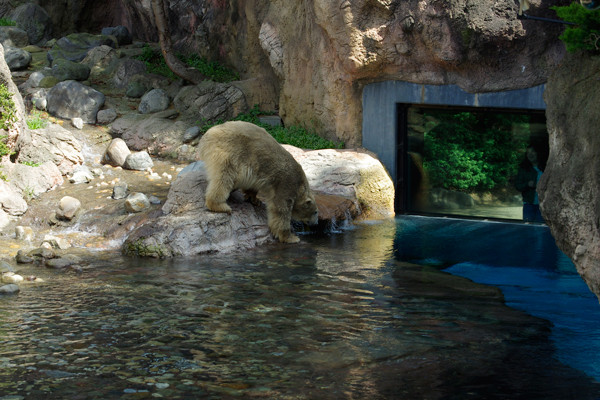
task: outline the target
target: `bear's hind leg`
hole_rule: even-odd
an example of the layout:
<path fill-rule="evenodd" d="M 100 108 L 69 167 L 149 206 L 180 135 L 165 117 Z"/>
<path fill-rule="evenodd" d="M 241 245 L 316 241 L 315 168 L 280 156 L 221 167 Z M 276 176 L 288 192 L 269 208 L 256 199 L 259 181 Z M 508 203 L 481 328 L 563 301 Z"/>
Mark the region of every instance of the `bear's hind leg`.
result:
<path fill-rule="evenodd" d="M 296 235 L 291 232 L 291 211 L 292 207 L 290 205 L 276 206 L 270 200 L 267 204 L 267 213 L 269 229 L 274 236 L 282 243 L 297 243 L 301 240 Z"/>
<path fill-rule="evenodd" d="M 205 202 L 206 206 L 209 210 L 214 212 L 231 213 L 231 207 L 226 202 L 233 188 L 231 183 L 223 180 L 211 179 L 209 181 L 205 195 Z"/>

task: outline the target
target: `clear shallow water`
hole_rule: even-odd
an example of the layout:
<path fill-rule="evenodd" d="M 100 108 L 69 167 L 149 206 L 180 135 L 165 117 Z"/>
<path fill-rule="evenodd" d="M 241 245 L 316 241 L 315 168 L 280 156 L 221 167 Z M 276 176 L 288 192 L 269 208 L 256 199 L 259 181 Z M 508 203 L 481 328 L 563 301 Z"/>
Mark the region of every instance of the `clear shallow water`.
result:
<path fill-rule="evenodd" d="M 103 254 L 86 262 L 81 273 L 50 270 L 34 266 L 19 266 L 23 275 L 35 274 L 47 283 L 23 285 L 19 296 L 0 298 L 0 398 L 49 399 L 135 399 L 142 398 L 199 399 L 258 398 L 281 399 L 593 399 L 600 397 L 600 386 L 581 372 L 557 361 L 548 322 L 504 305 L 498 289 L 477 284 L 428 266 L 409 264 L 403 260 L 433 260 L 438 254 L 431 251 L 427 257 L 414 257 L 410 249 L 425 245 L 429 238 L 407 235 L 417 221 L 402 218 L 396 222 L 368 225 L 340 234 L 321 237 L 305 236 L 301 245 L 278 245 L 226 256 L 209 255 L 192 259 L 166 260 L 138 260 Z"/>
<path fill-rule="evenodd" d="M 600 381 L 600 306 L 597 299 L 577 273 L 571 260 L 556 248 L 548 227 L 542 225 L 510 224 L 484 221 L 452 220 L 445 218 L 427 218 L 415 216 L 406 216 L 399 221 L 399 241 L 418 237 L 417 244 L 397 244 L 399 257 L 423 263 L 450 265 L 445 271 L 467 278 L 479 283 L 496 286 L 502 289 L 507 305 L 548 320 L 553 324 L 551 338 L 557 350 L 558 359 Z"/>

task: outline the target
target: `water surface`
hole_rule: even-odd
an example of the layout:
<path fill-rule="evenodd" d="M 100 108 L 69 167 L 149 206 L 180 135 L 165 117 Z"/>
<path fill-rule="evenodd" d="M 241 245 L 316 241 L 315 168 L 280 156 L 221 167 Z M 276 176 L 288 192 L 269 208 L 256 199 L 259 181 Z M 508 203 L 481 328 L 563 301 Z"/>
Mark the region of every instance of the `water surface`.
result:
<path fill-rule="evenodd" d="M 23 275 L 36 274 L 47 283 L 23 285 L 18 296 L 0 298 L 0 398 L 100 399 L 123 398 L 216 399 L 241 398 L 298 399 L 521 399 L 596 399 L 600 394 L 598 383 L 581 371 L 557 359 L 550 322 L 505 305 L 501 290 L 440 271 L 435 251 L 426 257 L 414 257 L 406 250 L 414 246 L 427 250 L 432 248 L 413 235 L 405 236 L 409 220 L 360 226 L 351 231 L 318 237 L 304 236 L 302 245 L 276 245 L 224 256 L 214 255 L 172 260 L 124 259 L 117 255 L 101 254 L 84 264 L 81 273 L 51 270 L 35 266 L 19 266 Z"/>

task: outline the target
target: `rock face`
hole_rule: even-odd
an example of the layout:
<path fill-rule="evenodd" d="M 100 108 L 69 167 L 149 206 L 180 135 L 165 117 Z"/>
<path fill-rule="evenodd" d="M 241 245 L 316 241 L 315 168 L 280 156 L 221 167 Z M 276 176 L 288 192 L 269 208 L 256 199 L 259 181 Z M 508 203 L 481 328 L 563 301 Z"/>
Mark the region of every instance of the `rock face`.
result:
<path fill-rule="evenodd" d="M 545 94 L 547 122 L 550 139 L 550 156 L 538 189 L 543 215 L 551 229 L 559 248 L 573 260 L 578 270 L 592 291 L 600 298 L 600 204 L 598 200 L 600 196 L 600 137 L 596 129 L 600 124 L 600 111 L 597 106 L 600 102 L 600 57 L 591 57 L 581 54 L 575 55 L 569 54 L 550 77 Z"/>
<path fill-rule="evenodd" d="M 350 0 L 342 3 L 323 0 L 306 0 L 289 2 L 262 0 L 237 1 L 193 0 L 172 0 L 168 2 L 172 38 L 177 50 L 201 55 L 235 68 L 243 79 L 256 78 L 263 89 L 260 104 L 277 104 L 286 125 L 310 121 L 332 139 L 343 140 L 350 148 L 361 145 L 361 98 L 363 85 L 380 80 L 401 80 L 426 84 L 455 84 L 468 91 L 483 92 L 531 87 L 544 83 L 550 70 L 564 53 L 564 46 L 556 39 L 563 29 L 560 25 L 517 19 L 518 2 L 511 0 L 455 0 L 447 2 L 384 0 Z M 137 40 L 157 41 L 157 33 L 150 4 L 148 0 L 64 1 L 39 0 L 39 4 L 46 10 L 54 25 L 55 36 L 76 31 L 97 32 L 107 26 L 125 26 Z M 571 1 L 531 0 L 530 15 L 556 18 L 550 6 L 567 4 Z M 11 2 L 15 7 L 26 0 Z"/>

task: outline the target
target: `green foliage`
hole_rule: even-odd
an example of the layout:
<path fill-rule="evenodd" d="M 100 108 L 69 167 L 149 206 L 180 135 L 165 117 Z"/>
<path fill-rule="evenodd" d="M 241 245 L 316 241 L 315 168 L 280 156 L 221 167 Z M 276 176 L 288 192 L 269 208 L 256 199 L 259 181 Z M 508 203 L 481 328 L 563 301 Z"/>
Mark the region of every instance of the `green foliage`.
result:
<path fill-rule="evenodd" d="M 29 161 L 22 161 L 21 164 L 26 165 L 32 167 L 38 167 L 42 164 L 41 163 L 37 163 Z"/>
<path fill-rule="evenodd" d="M 559 38 L 565 43 L 567 51 L 572 52 L 579 50 L 584 50 L 596 52 L 600 51 L 600 10 L 588 10 L 578 3 L 573 3 L 569 5 L 561 7 L 557 6 L 550 7 L 557 12 L 558 17 L 564 20 L 576 24 L 568 26 Z"/>
<path fill-rule="evenodd" d="M 12 98 L 12 93 L 10 93 L 5 85 L 0 83 L 0 129 L 7 130 L 13 127 L 14 123 L 17 121 L 16 110 L 16 106 Z"/>
<path fill-rule="evenodd" d="M 13 154 L 14 153 L 8 146 L 5 141 L 7 137 L 6 135 L 0 135 L 0 158 L 4 156 Z"/>
<path fill-rule="evenodd" d="M 48 125 L 48 121 L 42 117 L 42 114 L 38 112 L 33 112 L 26 121 L 28 128 L 33 130 L 46 128 L 45 127 Z"/>
<path fill-rule="evenodd" d="M 0 180 L 2 180 L 6 182 L 8 181 L 8 178 L 6 174 L 2 171 L 0 171 Z M 2 168 L 0 165 L 0 169 Z"/>
<path fill-rule="evenodd" d="M 12 20 L 5 18 L 0 18 L 0 26 L 15 26 L 16 24 L 16 22 Z"/>
<path fill-rule="evenodd" d="M 278 126 L 273 126 L 261 123 L 259 119 L 260 115 L 266 114 L 260 111 L 256 105 L 250 111 L 239 115 L 232 120 L 239 120 L 253 123 L 265 129 L 281 144 L 287 144 L 304 149 L 311 149 L 344 148 L 344 142 L 337 143 L 322 138 L 315 132 L 300 126 L 292 126 L 288 127 Z M 205 124 L 201 126 L 201 131 L 205 132 L 213 126 L 223 123 L 224 121 L 221 120 L 211 124 Z"/>
<path fill-rule="evenodd" d="M 188 66 L 195 68 L 212 80 L 218 82 L 229 82 L 239 79 L 238 74 L 215 62 L 210 62 L 194 54 L 187 56 L 179 54 L 177 57 Z M 165 60 L 161 52 L 146 45 L 143 49 L 142 54 L 135 58 L 145 62 L 148 72 L 158 74 L 173 79 L 178 78 L 170 69 L 167 65 Z"/>
<path fill-rule="evenodd" d="M 526 139 L 513 136 L 513 123 L 526 123 L 526 116 L 521 115 L 461 112 L 457 113 L 443 112 L 435 116 L 441 122 L 425 133 L 424 166 L 428 173 L 431 183 L 435 186 L 453 190 L 469 191 L 476 190 L 490 190 L 507 185 L 509 178 L 516 175 Z"/>

